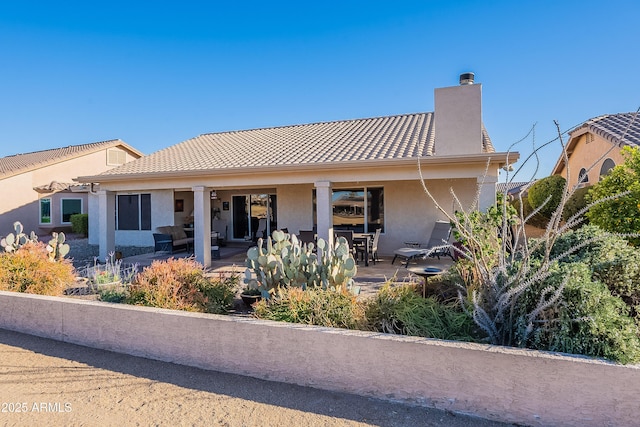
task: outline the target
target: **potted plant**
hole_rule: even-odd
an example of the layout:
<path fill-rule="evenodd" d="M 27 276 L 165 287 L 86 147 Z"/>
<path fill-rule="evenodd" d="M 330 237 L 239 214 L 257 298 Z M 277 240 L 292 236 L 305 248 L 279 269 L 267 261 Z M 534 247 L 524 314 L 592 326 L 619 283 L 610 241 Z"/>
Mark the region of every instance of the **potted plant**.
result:
<path fill-rule="evenodd" d="M 262 298 L 260 289 L 256 287 L 249 284 L 242 290 L 240 295 L 243 302 L 249 307 L 253 304 L 258 301 Z"/>

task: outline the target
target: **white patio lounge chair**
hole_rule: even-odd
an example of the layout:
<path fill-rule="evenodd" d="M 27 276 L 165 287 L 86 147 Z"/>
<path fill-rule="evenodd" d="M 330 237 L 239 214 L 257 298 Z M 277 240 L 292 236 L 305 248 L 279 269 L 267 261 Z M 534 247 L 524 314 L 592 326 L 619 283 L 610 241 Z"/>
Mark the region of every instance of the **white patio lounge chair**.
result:
<path fill-rule="evenodd" d="M 436 221 L 429 240 L 427 244 L 423 245 L 416 242 L 405 242 L 407 247 L 400 248 L 394 251 L 394 257 L 391 264 L 393 264 L 397 258 L 401 258 L 405 260 L 404 268 L 408 267 L 409 262 L 414 259 L 430 257 L 436 257 L 440 260 L 440 256 L 450 256 L 453 260 L 453 256 L 451 252 L 449 240 L 451 235 L 451 224 L 447 221 Z"/>

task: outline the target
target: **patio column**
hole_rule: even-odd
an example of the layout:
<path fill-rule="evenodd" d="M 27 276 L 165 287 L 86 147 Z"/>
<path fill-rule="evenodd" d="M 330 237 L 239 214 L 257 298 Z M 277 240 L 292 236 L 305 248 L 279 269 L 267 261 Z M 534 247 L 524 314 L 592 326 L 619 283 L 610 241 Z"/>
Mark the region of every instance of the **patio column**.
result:
<path fill-rule="evenodd" d="M 211 202 L 210 189 L 203 186 L 194 186 L 192 190 L 194 194 L 194 254 L 197 261 L 207 267 L 211 267 L 211 217 L 210 210 Z"/>
<path fill-rule="evenodd" d="M 477 184 L 479 188 L 478 209 L 479 211 L 484 212 L 490 207 L 495 205 L 497 201 L 496 196 L 496 189 L 497 177 L 489 176 L 482 177 L 477 177 Z"/>
<path fill-rule="evenodd" d="M 329 181 L 319 181 L 314 183 L 316 190 L 317 225 L 317 236 L 328 242 L 332 248 L 334 242 L 333 219 L 332 196 L 332 183 Z"/>
<path fill-rule="evenodd" d="M 110 252 L 115 252 L 115 219 L 116 215 L 115 206 L 115 194 L 116 193 L 104 190 L 97 191 L 99 209 L 97 213 L 98 229 L 99 259 L 103 261 L 107 258 Z"/>

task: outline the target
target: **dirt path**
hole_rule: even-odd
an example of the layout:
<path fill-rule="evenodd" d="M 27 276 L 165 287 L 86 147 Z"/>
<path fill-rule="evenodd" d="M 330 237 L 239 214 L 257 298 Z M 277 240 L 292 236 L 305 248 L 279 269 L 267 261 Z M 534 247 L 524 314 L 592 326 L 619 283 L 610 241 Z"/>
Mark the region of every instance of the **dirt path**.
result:
<path fill-rule="evenodd" d="M 412 426 L 505 426 L 499 423 L 428 409 L 355 396 L 187 367 L 73 345 L 12 332 L 0 329 L 0 425 L 7 426 L 200 426 Z"/>

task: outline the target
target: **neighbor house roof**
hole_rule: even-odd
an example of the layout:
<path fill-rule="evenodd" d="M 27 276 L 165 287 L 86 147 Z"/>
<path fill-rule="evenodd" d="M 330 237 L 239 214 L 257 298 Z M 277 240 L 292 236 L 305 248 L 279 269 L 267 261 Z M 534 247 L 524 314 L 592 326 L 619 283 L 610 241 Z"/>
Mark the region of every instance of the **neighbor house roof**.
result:
<path fill-rule="evenodd" d="M 216 170 L 229 170 L 247 168 L 280 167 L 290 165 L 307 165 L 336 163 L 348 161 L 397 159 L 431 156 L 436 153 L 434 126 L 434 113 L 415 113 L 383 117 L 326 122 L 278 127 L 204 134 L 159 151 L 101 174 L 101 177 L 123 176 L 147 173 L 155 174 Z M 490 139 L 483 127 L 483 152 L 495 152 Z"/>
<path fill-rule="evenodd" d="M 532 183 L 530 182 L 500 182 L 496 184 L 496 192 L 499 193 L 517 194 L 521 189 L 523 187 Z"/>
<path fill-rule="evenodd" d="M 620 113 L 616 114 L 607 114 L 592 118 L 569 131 L 570 139 L 566 148 L 567 155 L 570 156 L 579 140 L 578 136 L 582 135 L 589 132 L 599 136 L 613 144 L 633 146 L 640 146 L 640 116 L 636 113 Z M 557 174 L 564 168 L 565 162 L 564 156 L 561 155 L 553 169 L 552 174 Z"/>
<path fill-rule="evenodd" d="M 569 134 L 573 134 L 579 130 L 585 129 L 592 133 L 596 134 L 613 143 L 634 146 L 640 146 L 640 117 L 636 117 L 636 113 L 620 113 L 618 114 L 609 114 L 596 117 L 589 120 L 572 130 Z"/>
<path fill-rule="evenodd" d="M 0 179 L 7 178 L 18 174 L 27 172 L 99 151 L 116 146 L 121 146 L 132 153 L 138 156 L 142 156 L 143 154 L 119 139 L 105 141 L 64 147 L 28 153 L 12 155 L 0 158 Z"/>

